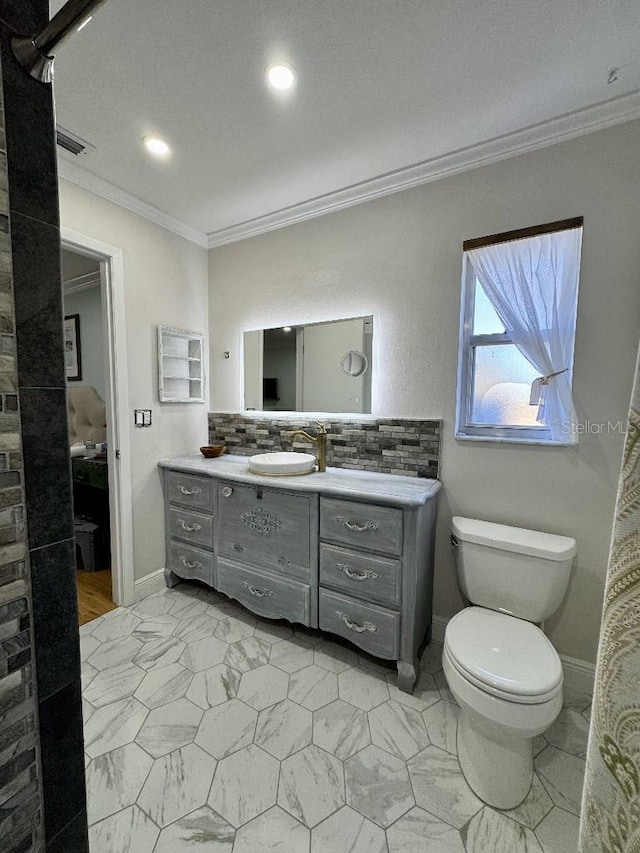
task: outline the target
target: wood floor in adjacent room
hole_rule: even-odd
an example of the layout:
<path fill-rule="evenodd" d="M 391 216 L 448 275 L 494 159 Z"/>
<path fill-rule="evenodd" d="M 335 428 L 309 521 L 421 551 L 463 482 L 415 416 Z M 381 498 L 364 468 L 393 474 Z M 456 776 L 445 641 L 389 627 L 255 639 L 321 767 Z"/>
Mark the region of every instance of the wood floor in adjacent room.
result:
<path fill-rule="evenodd" d="M 78 605 L 79 625 L 83 625 L 112 610 L 116 609 L 117 605 L 112 601 L 112 583 L 111 570 L 107 569 L 93 572 L 77 569 Z"/>

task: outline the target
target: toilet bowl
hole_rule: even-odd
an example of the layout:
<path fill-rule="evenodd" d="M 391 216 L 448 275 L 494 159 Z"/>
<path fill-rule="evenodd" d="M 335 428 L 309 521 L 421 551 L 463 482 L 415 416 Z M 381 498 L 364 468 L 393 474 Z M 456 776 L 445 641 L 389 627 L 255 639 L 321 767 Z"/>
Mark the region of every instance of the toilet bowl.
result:
<path fill-rule="evenodd" d="M 443 651 L 443 668 L 450 690 L 461 708 L 457 739 L 459 761 L 467 782 L 481 800 L 497 808 L 510 809 L 520 804 L 528 794 L 533 776 L 532 739 L 544 731 L 554 722 L 562 707 L 562 671 L 559 657 L 543 633 L 534 625 L 518 618 L 471 606 L 457 614 L 447 626 Z"/>
<path fill-rule="evenodd" d="M 468 784 L 482 801 L 499 809 L 513 809 L 527 797 L 533 777 L 532 739 L 546 730 L 561 711 L 563 676 L 559 655 L 538 625 L 557 609 L 566 590 L 576 545 L 575 540 L 567 537 L 455 516 L 452 520 L 452 538 L 459 586 L 471 605 L 454 616 L 446 627 L 443 654 L 443 668 L 450 690 L 460 706 L 457 741 L 459 762 Z"/>

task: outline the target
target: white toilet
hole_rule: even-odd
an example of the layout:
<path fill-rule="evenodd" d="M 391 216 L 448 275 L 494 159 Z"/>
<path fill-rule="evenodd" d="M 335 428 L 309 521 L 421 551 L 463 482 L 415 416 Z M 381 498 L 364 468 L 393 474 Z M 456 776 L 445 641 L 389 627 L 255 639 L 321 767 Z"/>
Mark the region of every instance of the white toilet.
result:
<path fill-rule="evenodd" d="M 561 709 L 563 677 L 559 655 L 536 623 L 542 623 L 559 607 L 567 586 L 577 542 L 571 538 L 455 516 L 451 522 L 459 587 L 471 604 L 451 619 L 446 628 L 443 653 L 443 668 L 450 689 L 461 708 L 458 730 L 458 755 L 465 778 L 479 798 L 498 809 L 512 809 L 524 800 L 531 786 L 533 770 L 531 739 L 552 725 Z"/>

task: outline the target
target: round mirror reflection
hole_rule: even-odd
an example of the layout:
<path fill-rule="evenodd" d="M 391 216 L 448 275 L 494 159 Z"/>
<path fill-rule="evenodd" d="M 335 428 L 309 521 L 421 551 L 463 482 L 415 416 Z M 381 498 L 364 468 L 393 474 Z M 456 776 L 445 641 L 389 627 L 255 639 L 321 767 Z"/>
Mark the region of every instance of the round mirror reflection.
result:
<path fill-rule="evenodd" d="M 345 353 L 341 360 L 341 370 L 347 375 L 353 377 L 360 377 L 368 370 L 368 361 L 363 352 L 352 350 Z"/>

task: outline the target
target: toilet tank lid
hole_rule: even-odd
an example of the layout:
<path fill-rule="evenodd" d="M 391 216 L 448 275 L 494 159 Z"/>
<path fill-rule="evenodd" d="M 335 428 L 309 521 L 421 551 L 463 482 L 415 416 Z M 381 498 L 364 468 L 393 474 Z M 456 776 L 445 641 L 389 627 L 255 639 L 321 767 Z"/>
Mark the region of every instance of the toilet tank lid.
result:
<path fill-rule="evenodd" d="M 540 557 L 556 561 L 563 561 L 573 557 L 577 549 L 575 539 L 568 537 L 479 520 L 455 516 L 452 519 L 452 532 L 461 541 L 479 544 L 503 550 Z"/>

